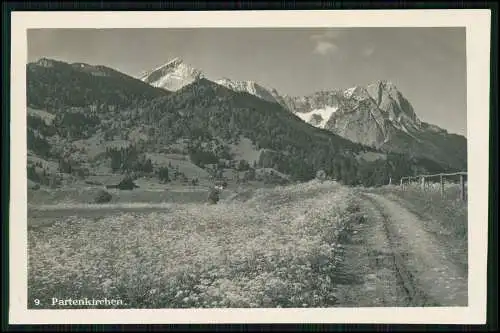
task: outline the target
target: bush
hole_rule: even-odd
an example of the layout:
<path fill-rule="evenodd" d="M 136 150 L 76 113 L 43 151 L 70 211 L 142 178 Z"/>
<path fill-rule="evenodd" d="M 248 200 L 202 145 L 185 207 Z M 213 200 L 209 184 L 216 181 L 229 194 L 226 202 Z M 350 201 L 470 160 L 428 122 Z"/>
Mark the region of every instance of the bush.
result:
<path fill-rule="evenodd" d="M 57 188 L 62 185 L 61 184 L 61 179 L 54 174 L 50 177 L 48 184 L 49 183 L 50 188 L 53 189 Z"/>
<path fill-rule="evenodd" d="M 89 180 L 85 180 L 85 183 L 89 185 L 96 185 L 100 186 L 104 184 L 103 183 L 96 181 Z"/>
<path fill-rule="evenodd" d="M 195 150 L 190 153 L 190 160 L 196 165 L 202 167 L 207 164 L 216 164 L 220 161 L 219 160 L 217 156 L 211 152 L 199 150 Z"/>
<path fill-rule="evenodd" d="M 111 201 L 112 197 L 112 195 L 106 191 L 104 190 L 100 190 L 96 196 L 94 200 L 95 203 L 106 203 Z"/>
<path fill-rule="evenodd" d="M 249 170 L 250 166 L 248 162 L 249 161 L 244 160 L 240 160 L 237 166 L 237 170 L 240 171 L 245 171 Z"/>
<path fill-rule="evenodd" d="M 247 172 L 246 172 L 244 177 L 246 181 L 247 180 L 251 181 L 255 180 L 256 176 L 256 173 L 254 168 L 249 168 Z"/>
<path fill-rule="evenodd" d="M 208 200 L 209 203 L 212 204 L 217 204 L 220 198 L 219 197 L 219 191 L 217 189 L 213 188 L 212 188 L 209 193 Z"/>
<path fill-rule="evenodd" d="M 160 182 L 168 182 L 170 181 L 169 174 L 169 168 L 167 167 L 161 167 L 158 172 L 158 175 Z"/>
<path fill-rule="evenodd" d="M 320 181 L 321 182 L 325 181 L 326 179 L 326 174 L 324 170 L 318 170 L 316 174 L 316 179 Z"/>
<path fill-rule="evenodd" d="M 126 177 L 119 183 L 117 187 L 121 190 L 134 190 L 132 189 L 136 188 L 140 187 L 136 185 L 131 177 Z"/>

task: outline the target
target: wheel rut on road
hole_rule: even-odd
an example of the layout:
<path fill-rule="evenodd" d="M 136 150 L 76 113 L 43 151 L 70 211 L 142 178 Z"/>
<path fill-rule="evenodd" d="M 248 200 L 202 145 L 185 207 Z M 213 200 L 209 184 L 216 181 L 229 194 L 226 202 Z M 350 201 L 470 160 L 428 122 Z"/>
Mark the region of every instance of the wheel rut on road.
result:
<path fill-rule="evenodd" d="M 425 223 L 420 218 L 403 207 L 399 204 L 380 195 L 371 193 L 365 195 L 378 209 L 383 216 L 389 234 L 392 239 L 392 244 L 395 253 L 404 253 L 401 264 L 411 277 L 413 286 L 416 292 L 421 294 L 429 304 L 423 305 L 446 306 L 468 306 L 468 278 L 461 268 L 455 264 L 443 244 L 432 234 L 426 231 L 424 227 Z"/>
<path fill-rule="evenodd" d="M 359 206 L 363 215 L 359 222 L 349 227 L 341 238 L 344 259 L 339 267 L 339 275 L 354 277 L 350 279 L 342 279 L 342 283 L 337 283 L 337 306 L 346 307 L 399 307 L 410 306 L 410 300 L 399 280 L 395 267 L 391 248 L 383 224 L 377 217 L 377 210 L 368 202 L 362 201 Z"/>
<path fill-rule="evenodd" d="M 433 235 L 425 231 L 423 221 L 399 204 L 380 195 L 370 193 L 362 193 L 359 203 L 363 218 L 347 230 L 342 240 L 344 252 L 344 259 L 339 269 L 339 276 L 351 276 L 351 279 L 338 279 L 338 306 L 353 307 L 385 306 L 398 307 L 467 306 L 467 277 L 461 269 L 455 265 L 443 247 Z"/>

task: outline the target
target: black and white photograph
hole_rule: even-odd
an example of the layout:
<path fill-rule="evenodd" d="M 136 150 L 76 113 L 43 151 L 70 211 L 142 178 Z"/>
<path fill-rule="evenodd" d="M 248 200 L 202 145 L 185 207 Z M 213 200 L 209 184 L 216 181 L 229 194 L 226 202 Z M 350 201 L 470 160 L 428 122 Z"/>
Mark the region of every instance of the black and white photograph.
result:
<path fill-rule="evenodd" d="M 470 222 L 470 200 L 474 186 L 471 168 L 471 125 L 468 32 L 465 25 L 408 26 L 323 26 L 91 27 L 27 27 L 23 73 L 18 74 L 24 81 L 25 109 L 13 110 L 25 118 L 26 147 L 15 144 L 12 150 L 25 148 L 25 163 L 16 167 L 25 170 L 25 251 L 26 289 L 22 301 L 27 310 L 201 309 L 283 309 L 468 308 L 471 304 L 471 261 L 485 262 L 485 251 L 471 248 L 471 228 L 486 228 L 475 233 L 482 238 L 487 232 L 487 221 Z"/>

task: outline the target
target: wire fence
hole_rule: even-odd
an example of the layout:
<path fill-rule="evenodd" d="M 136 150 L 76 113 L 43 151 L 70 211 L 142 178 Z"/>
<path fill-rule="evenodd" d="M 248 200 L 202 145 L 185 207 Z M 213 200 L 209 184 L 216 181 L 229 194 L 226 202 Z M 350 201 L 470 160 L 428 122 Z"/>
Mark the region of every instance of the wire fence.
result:
<path fill-rule="evenodd" d="M 442 197 L 445 195 L 445 188 L 450 187 L 448 186 L 458 187 L 459 196 L 463 201 L 467 200 L 467 172 L 458 172 L 454 173 L 445 173 L 426 175 L 422 175 L 402 177 L 400 181 L 400 185 L 404 191 L 410 187 L 418 187 L 424 191 L 440 191 Z"/>

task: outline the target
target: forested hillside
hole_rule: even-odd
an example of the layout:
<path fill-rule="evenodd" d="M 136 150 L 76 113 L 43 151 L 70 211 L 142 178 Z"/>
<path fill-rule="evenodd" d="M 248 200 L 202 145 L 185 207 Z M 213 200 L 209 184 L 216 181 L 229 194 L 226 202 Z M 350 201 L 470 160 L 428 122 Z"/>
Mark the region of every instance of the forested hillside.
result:
<path fill-rule="evenodd" d="M 191 83 L 174 92 L 159 89 L 107 67 L 82 64 L 69 64 L 46 59 L 27 65 L 28 92 L 28 149 L 38 157 L 58 163 L 60 173 L 92 174 L 98 166 L 105 166 L 113 173 L 127 173 L 133 171 L 156 175 L 160 173 L 160 165 L 154 165 L 146 156 L 152 153 L 179 153 L 199 168 L 211 167 L 236 169 L 242 165 L 248 165 L 253 170 L 259 168 L 275 170 L 276 174 L 288 175 L 291 180 L 304 181 L 314 178 L 318 170 L 324 170 L 327 176 L 347 184 L 363 184 L 369 186 L 386 184 L 389 180 L 417 172 L 438 172 L 448 168 L 428 159 L 382 151 L 350 141 L 325 129 L 318 128 L 307 123 L 278 103 L 270 102 L 246 92 L 238 92 L 202 78 Z M 232 150 L 242 139 L 249 140 L 259 157 L 255 160 L 236 159 Z M 110 142 L 120 142 L 121 147 L 108 146 Z M 370 153 L 378 158 L 366 158 Z M 86 172 L 79 171 L 84 165 Z M 163 174 L 168 166 L 163 165 Z"/>

